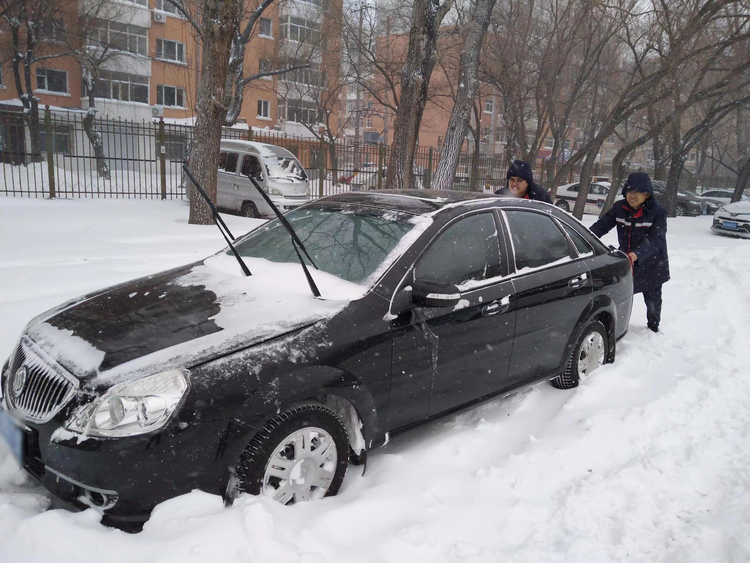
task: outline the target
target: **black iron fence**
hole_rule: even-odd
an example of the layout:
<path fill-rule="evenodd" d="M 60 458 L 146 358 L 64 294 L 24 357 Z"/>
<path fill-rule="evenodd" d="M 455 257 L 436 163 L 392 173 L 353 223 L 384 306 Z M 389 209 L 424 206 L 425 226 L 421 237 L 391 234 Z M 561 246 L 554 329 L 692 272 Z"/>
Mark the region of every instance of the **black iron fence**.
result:
<path fill-rule="evenodd" d="M 101 156 L 97 159 L 94 146 L 84 127 L 85 111 L 52 111 L 48 108 L 40 110 L 39 121 L 33 121 L 19 107 L 19 111 L 0 111 L 0 154 L 3 165 L 3 176 L 0 180 L 0 194 L 30 197 L 96 197 L 182 199 L 187 196 L 181 167 L 186 161 L 194 130 L 193 125 L 177 125 L 158 120 L 140 122 L 95 118 L 93 126 L 100 136 Z M 383 145 L 342 141 L 328 143 L 315 139 L 291 136 L 278 131 L 261 131 L 245 128 L 224 128 L 224 138 L 260 141 L 285 147 L 297 156 L 311 177 L 310 195 L 315 197 L 348 191 L 384 188 L 391 148 Z M 453 189 L 466 190 L 493 190 L 503 183 L 507 167 L 503 157 L 461 153 Z M 430 189 L 439 156 L 438 149 L 419 147 L 414 165 L 416 187 Z"/>

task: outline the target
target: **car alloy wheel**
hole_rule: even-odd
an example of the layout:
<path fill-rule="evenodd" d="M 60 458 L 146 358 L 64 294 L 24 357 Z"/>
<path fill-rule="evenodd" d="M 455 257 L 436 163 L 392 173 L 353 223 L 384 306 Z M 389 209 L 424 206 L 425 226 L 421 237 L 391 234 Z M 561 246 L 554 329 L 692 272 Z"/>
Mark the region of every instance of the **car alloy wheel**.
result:
<path fill-rule="evenodd" d="M 271 420 L 251 441 L 241 456 L 236 469 L 235 478 L 228 487 L 227 495 L 229 502 L 243 492 L 271 497 L 282 504 L 288 505 L 335 495 L 342 484 L 348 461 L 348 444 L 345 426 L 336 414 L 319 404 L 306 404 L 283 413 Z"/>
<path fill-rule="evenodd" d="M 676 216 L 685 216 L 686 214 L 686 210 L 684 206 L 682 205 L 678 205 L 676 208 Z"/>
<path fill-rule="evenodd" d="M 565 372 L 550 381 L 551 385 L 559 389 L 570 389 L 578 386 L 582 377 L 589 376 L 592 372 L 605 363 L 608 340 L 606 329 L 600 321 L 594 320 L 587 325 L 577 343 L 566 365 Z"/>

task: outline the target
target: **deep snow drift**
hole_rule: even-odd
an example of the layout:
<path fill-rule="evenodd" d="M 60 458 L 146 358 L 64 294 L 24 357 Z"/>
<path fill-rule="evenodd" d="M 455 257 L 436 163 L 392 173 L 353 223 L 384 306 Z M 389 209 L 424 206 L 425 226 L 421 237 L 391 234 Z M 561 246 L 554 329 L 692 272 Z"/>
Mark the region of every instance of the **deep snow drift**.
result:
<path fill-rule="evenodd" d="M 668 237 L 673 280 L 664 286 L 663 335 L 647 332 L 642 297 L 636 297 L 630 332 L 618 343 L 617 362 L 599 369 L 576 390 L 558 391 L 545 383 L 455 414 L 393 438 L 388 446 L 372 453 L 366 476 L 351 467 L 338 497 L 287 508 L 249 496 L 225 510 L 219 497 L 197 491 L 159 505 L 142 533 L 130 535 L 100 526 L 97 512 L 45 511 L 49 497 L 20 471 L 4 443 L 0 443 L 0 561 L 111 562 L 155 561 L 288 562 L 486 562 L 603 561 L 750 562 L 750 241 L 712 235 L 709 217 L 670 219 Z M 47 201 L 0 197 L 0 355 L 4 362 L 28 319 L 50 307 L 88 291 L 205 257 L 224 245 L 216 228 L 186 225 L 187 204 L 181 202 L 90 200 Z M 225 217 L 235 235 L 249 230 L 258 220 Z"/>

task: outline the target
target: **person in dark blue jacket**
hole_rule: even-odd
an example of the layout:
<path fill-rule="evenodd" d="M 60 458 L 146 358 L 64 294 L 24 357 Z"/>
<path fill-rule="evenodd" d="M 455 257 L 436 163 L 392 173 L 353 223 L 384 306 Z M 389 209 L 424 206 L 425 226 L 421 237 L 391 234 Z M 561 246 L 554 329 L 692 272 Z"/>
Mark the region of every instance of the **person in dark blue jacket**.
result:
<path fill-rule="evenodd" d="M 640 171 L 629 175 L 622 192 L 625 199 L 615 202 L 612 208 L 590 228 L 599 238 L 616 226 L 620 249 L 627 254 L 633 267 L 634 285 L 634 293 L 643 293 L 647 311 L 647 327 L 654 332 L 658 332 L 661 317 L 662 299 L 662 285 L 670 279 L 666 240 L 667 224 L 667 210 L 657 203 L 653 195 L 653 189 L 649 175 Z"/>
<path fill-rule="evenodd" d="M 499 189 L 494 193 L 500 195 L 504 195 L 552 203 L 551 199 L 546 190 L 534 182 L 533 177 L 533 172 L 529 163 L 521 160 L 514 160 L 506 175 L 508 182 L 507 186 Z"/>

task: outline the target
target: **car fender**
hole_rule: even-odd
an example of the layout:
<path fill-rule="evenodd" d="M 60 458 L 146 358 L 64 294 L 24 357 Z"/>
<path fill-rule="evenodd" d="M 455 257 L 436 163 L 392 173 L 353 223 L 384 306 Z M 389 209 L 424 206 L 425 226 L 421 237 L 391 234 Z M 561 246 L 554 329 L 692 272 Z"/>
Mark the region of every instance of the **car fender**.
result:
<path fill-rule="evenodd" d="M 616 322 L 617 316 L 615 304 L 610 297 L 604 294 L 596 295 L 582 312 L 577 321 L 566 346 L 560 370 L 564 369 L 571 354 L 574 347 L 582 335 L 584 329 L 589 322 L 599 316 L 604 314 L 609 316 L 609 322 L 603 322 L 607 330 L 608 349 L 605 358 L 605 363 L 613 363 L 615 359 L 616 343 Z"/>

